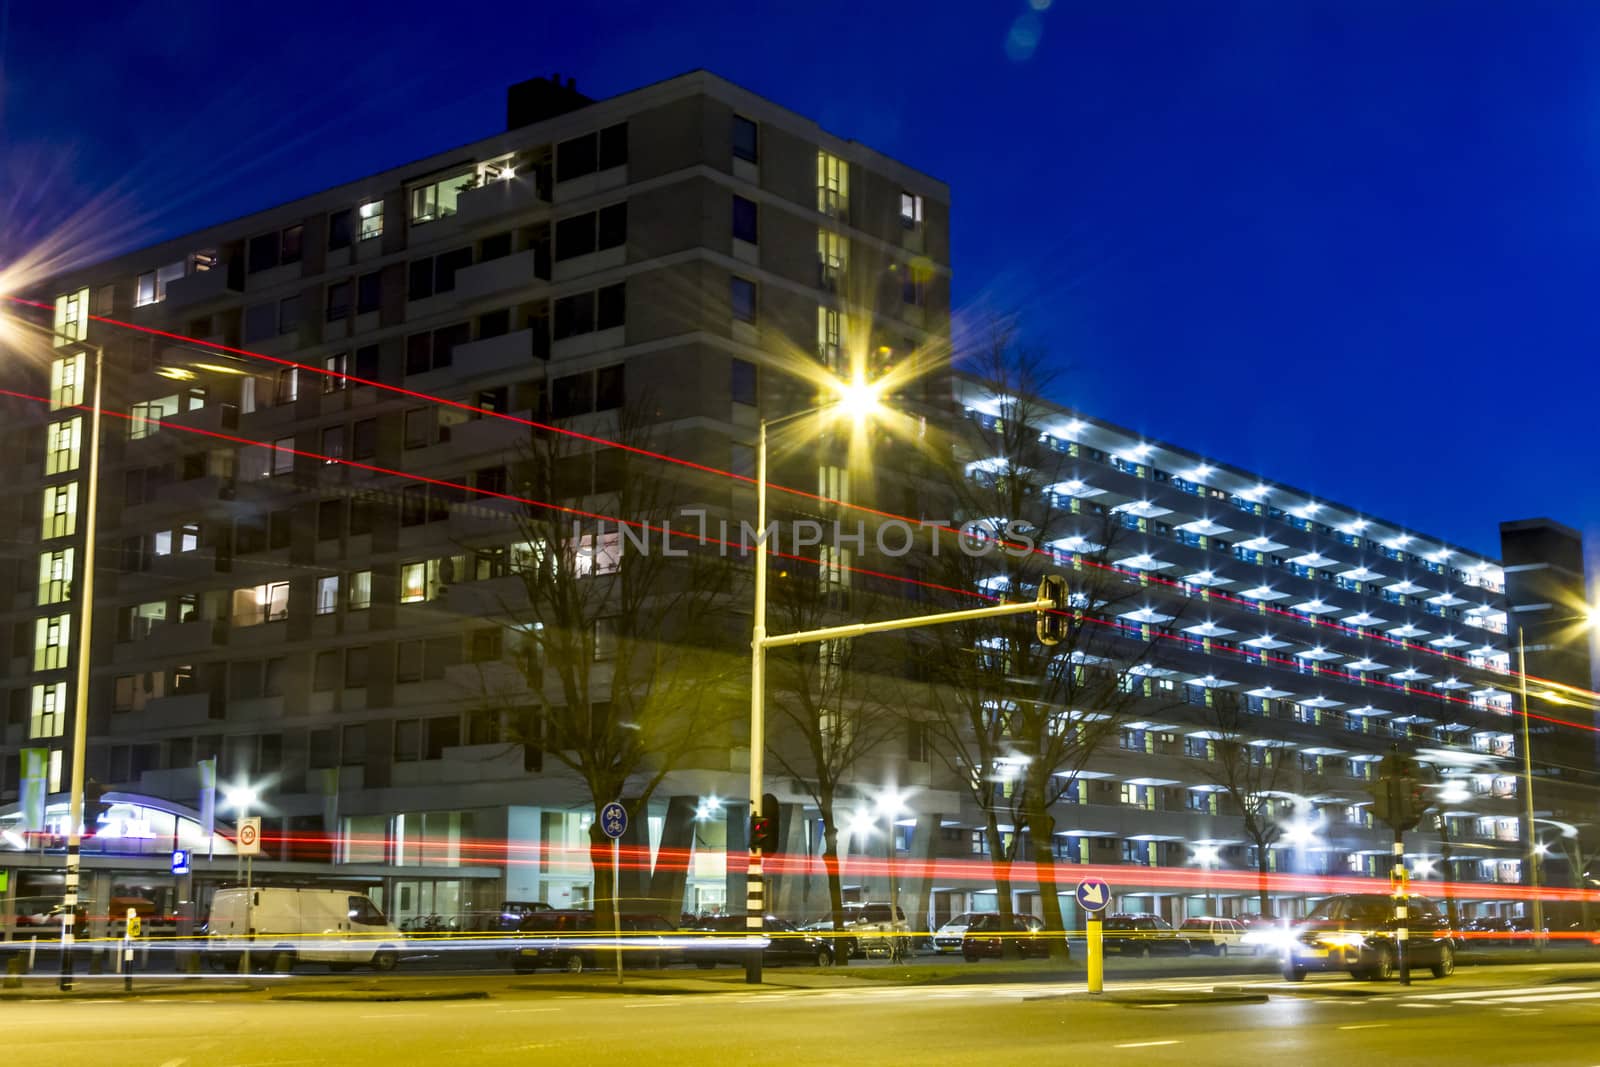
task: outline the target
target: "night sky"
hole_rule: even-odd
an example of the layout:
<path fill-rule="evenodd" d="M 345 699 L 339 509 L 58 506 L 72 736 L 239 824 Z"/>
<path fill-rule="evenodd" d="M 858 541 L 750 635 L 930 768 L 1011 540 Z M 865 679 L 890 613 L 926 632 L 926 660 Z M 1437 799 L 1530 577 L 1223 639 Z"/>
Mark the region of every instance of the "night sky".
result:
<path fill-rule="evenodd" d="M 1600 534 L 1597 248 L 1600 244 L 1600 6 L 1592 3 L 1154 2 L 955 0 L 946 3 L 759 5 L 745 3 L 385 4 L 369 10 L 327 3 L 46 5 L 0 2 L 0 255 L 13 254 L 69 211 L 93 200 L 113 236 L 88 259 L 253 210 L 499 131 L 506 84 L 559 69 L 597 98 L 704 67 L 951 184 L 957 322 L 1010 313 L 1061 369 L 1056 398 L 1113 421 L 1495 555 L 1499 520 L 1544 514 Z"/>

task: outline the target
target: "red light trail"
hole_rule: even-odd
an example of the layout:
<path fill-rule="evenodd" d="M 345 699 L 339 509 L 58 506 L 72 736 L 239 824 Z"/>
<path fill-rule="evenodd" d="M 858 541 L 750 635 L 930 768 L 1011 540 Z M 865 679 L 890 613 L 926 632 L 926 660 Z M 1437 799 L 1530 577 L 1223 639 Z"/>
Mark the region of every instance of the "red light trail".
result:
<path fill-rule="evenodd" d="M 612 440 L 415 390 L 262 353 L 99 315 L 89 315 L 88 319 L 127 330 L 336 379 L 552 433 L 752 485 L 753 477 Z M 1482 669 L 1465 657 L 1384 634 L 1363 634 L 1359 628 L 1224 593 L 1207 591 L 1208 598 L 1310 626 L 1378 642 L 1404 651 L 1421 653 L 1476 670 Z M 922 525 L 922 520 L 768 481 L 768 489 L 888 520 Z M 1077 556 L 1076 562 L 1126 578 L 1134 578 L 1183 592 L 1187 583 Z M 3 299 L 38 309 L 53 310 L 51 304 L 8 295 Z M 950 536 L 963 537 L 962 530 L 936 523 L 926 523 L 928 528 Z M 1561 684 L 1529 674 L 1527 680 L 1548 686 Z M 1587 698 L 1600 699 L 1600 694 L 1563 685 Z M 1030 552 L 1055 560 L 1055 552 L 1035 547 Z M 1022 549 L 1023 545 L 1000 540 L 1002 547 Z M 1508 670 L 1503 675 L 1516 678 L 1518 673 Z"/>

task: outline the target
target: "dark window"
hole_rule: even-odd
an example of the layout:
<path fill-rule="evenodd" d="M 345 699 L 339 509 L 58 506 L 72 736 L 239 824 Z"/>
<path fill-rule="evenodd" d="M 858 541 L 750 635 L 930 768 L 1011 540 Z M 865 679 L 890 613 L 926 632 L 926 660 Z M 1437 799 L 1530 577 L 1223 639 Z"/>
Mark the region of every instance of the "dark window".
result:
<path fill-rule="evenodd" d="M 454 747 L 460 744 L 460 721 L 458 716 L 443 716 L 427 719 L 426 751 L 424 759 L 441 759 L 445 748 Z"/>
<path fill-rule="evenodd" d="M 346 318 L 350 312 L 350 303 L 352 295 L 352 284 L 348 280 L 330 285 L 327 292 L 326 321 L 335 322 Z"/>
<path fill-rule="evenodd" d="M 756 320 L 756 284 L 741 277 L 731 277 L 730 282 L 730 297 L 732 314 L 735 320 L 753 324 Z"/>
<path fill-rule="evenodd" d="M 244 317 L 243 339 L 246 344 L 277 336 L 278 307 L 276 303 L 271 302 L 247 308 Z"/>
<path fill-rule="evenodd" d="M 597 247 L 602 250 L 625 245 L 627 238 L 627 203 L 623 202 L 601 208 L 598 213 L 598 226 Z"/>
<path fill-rule="evenodd" d="M 368 648 L 364 646 L 347 648 L 345 655 L 344 672 L 344 684 L 346 688 L 362 688 L 368 684 Z"/>
<path fill-rule="evenodd" d="M 501 336 L 510 332 L 510 309 L 501 309 L 481 315 L 478 319 L 478 338 L 485 339 Z"/>
<path fill-rule="evenodd" d="M 229 689 L 230 697 L 235 700 L 255 699 L 261 696 L 261 688 L 262 680 L 260 661 L 241 661 L 229 665 Z"/>
<path fill-rule="evenodd" d="M 557 262 L 593 253 L 596 249 L 596 213 L 591 212 L 563 219 L 557 222 L 555 232 L 555 258 Z"/>
<path fill-rule="evenodd" d="M 487 237 L 480 243 L 479 262 L 487 262 L 510 255 L 512 250 L 512 235 L 509 231 Z"/>
<path fill-rule="evenodd" d="M 363 500 L 356 500 L 351 503 L 349 526 L 349 532 L 352 537 L 371 533 L 372 527 L 373 506 L 369 501 Z"/>
<path fill-rule="evenodd" d="M 382 295 L 381 272 L 374 272 L 359 276 L 357 284 L 357 314 L 363 314 L 379 310 L 381 306 Z"/>
<path fill-rule="evenodd" d="M 754 163 L 758 161 L 758 125 L 755 121 L 735 114 L 732 118 L 732 149 L 734 157 Z"/>
<path fill-rule="evenodd" d="M 379 375 L 380 365 L 380 350 L 378 345 L 368 345 L 357 349 L 355 353 L 354 370 L 354 376 L 370 381 L 376 381 Z"/>
<path fill-rule="evenodd" d="M 423 658 L 424 662 L 423 670 L 424 680 L 443 680 L 447 668 L 462 663 L 462 640 L 457 634 L 450 636 L 431 638 L 425 642 Z"/>
<path fill-rule="evenodd" d="M 585 372 L 556 379 L 552 389 L 553 417 L 562 418 L 589 413 L 594 410 L 593 395 L 593 374 Z"/>
<path fill-rule="evenodd" d="M 342 532 L 344 508 L 342 500 L 326 500 L 319 503 L 317 528 L 319 541 L 338 538 Z"/>
<path fill-rule="evenodd" d="M 597 329 L 604 330 L 625 325 L 625 283 L 620 282 L 597 290 Z"/>
<path fill-rule="evenodd" d="M 755 203 L 743 197 L 735 195 L 732 200 L 732 231 L 735 238 L 752 244 L 758 241 L 757 207 Z"/>
<path fill-rule="evenodd" d="M 353 234 L 353 210 L 347 209 L 343 211 L 331 213 L 328 218 L 328 246 L 330 250 L 342 249 L 351 245 Z"/>
<path fill-rule="evenodd" d="M 251 239 L 248 246 L 247 261 L 247 271 L 253 273 L 273 268 L 279 265 L 280 235 L 275 232 L 258 236 Z"/>
<path fill-rule="evenodd" d="M 426 486 L 407 486 L 402 489 L 401 526 L 413 526 L 420 525 L 427 521 L 427 513 Z"/>
<path fill-rule="evenodd" d="M 421 728 L 419 720 L 402 720 L 395 723 L 392 757 L 395 762 L 411 762 L 417 760 Z"/>
<path fill-rule="evenodd" d="M 341 734 L 341 752 L 340 759 L 341 765 L 347 766 L 364 764 L 366 759 L 366 744 L 367 728 L 366 724 L 352 724 L 343 727 Z"/>
<path fill-rule="evenodd" d="M 329 691 L 339 687 L 341 679 L 341 657 L 339 651 L 335 649 L 320 651 L 314 657 L 313 691 Z M 314 747 L 312 757 L 317 756 Z"/>
<path fill-rule="evenodd" d="M 425 373 L 432 369 L 432 334 L 424 332 L 407 336 L 405 373 L 409 375 Z"/>
<path fill-rule="evenodd" d="M 282 231 L 280 249 L 280 263 L 286 265 L 300 262 L 302 257 L 303 241 L 303 228 L 300 224 L 286 228 Z"/>
<path fill-rule="evenodd" d="M 563 181 L 583 176 L 594 172 L 596 167 L 598 144 L 597 134 L 591 133 L 559 143 L 557 147 L 556 172 L 556 181 Z"/>
<path fill-rule="evenodd" d="M 408 274 L 408 300 L 419 300 L 427 298 L 433 294 L 434 261 L 432 256 L 412 261 L 409 265 Z"/>
<path fill-rule="evenodd" d="M 372 458 L 376 454 L 377 434 L 377 419 L 365 419 L 354 423 L 352 457 L 358 459 Z"/>
<path fill-rule="evenodd" d="M 452 364 L 454 348 L 471 341 L 471 331 L 470 324 L 463 322 L 440 328 L 433 333 L 433 368 L 438 369 Z"/>
<path fill-rule="evenodd" d="M 280 335 L 292 333 L 298 330 L 301 322 L 301 298 L 297 295 L 282 299 L 279 303 L 278 326 L 278 331 Z"/>
<path fill-rule="evenodd" d="M 290 543 L 293 529 L 292 512 L 286 508 L 270 512 L 268 525 L 269 533 L 269 548 L 274 550 L 287 547 Z"/>
<path fill-rule="evenodd" d="M 481 469 L 475 472 L 473 479 L 474 486 L 479 492 L 495 494 L 504 494 L 507 490 L 508 482 L 507 469 L 503 465 Z"/>
<path fill-rule="evenodd" d="M 616 364 L 608 367 L 600 368 L 596 373 L 595 402 L 595 410 L 600 411 L 622 408 L 625 398 L 624 364 Z"/>
<path fill-rule="evenodd" d="M 755 363 L 736 358 L 732 360 L 731 381 L 732 402 L 754 406 L 757 402 L 757 375 Z"/>
<path fill-rule="evenodd" d="M 436 258 L 434 289 L 436 293 L 444 293 L 453 291 L 457 272 L 473 264 L 473 255 L 471 247 L 464 247 L 439 254 Z"/>
<path fill-rule="evenodd" d="M 603 171 L 615 167 L 625 165 L 628 161 L 628 131 L 626 123 L 619 123 L 599 131 L 598 158 L 598 169 Z"/>
<path fill-rule="evenodd" d="M 558 341 L 562 339 L 592 332 L 594 328 L 594 293 L 584 292 L 555 300 L 553 338 Z"/>

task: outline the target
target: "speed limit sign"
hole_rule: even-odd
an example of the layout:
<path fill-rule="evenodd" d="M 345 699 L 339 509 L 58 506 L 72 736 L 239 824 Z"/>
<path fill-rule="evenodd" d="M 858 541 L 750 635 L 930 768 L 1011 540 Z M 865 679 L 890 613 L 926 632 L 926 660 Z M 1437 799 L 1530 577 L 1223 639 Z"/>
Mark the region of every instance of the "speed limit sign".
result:
<path fill-rule="evenodd" d="M 236 847 L 239 855 L 257 855 L 261 853 L 260 836 L 260 827 L 261 819 L 257 816 L 240 818 L 237 828 Z"/>

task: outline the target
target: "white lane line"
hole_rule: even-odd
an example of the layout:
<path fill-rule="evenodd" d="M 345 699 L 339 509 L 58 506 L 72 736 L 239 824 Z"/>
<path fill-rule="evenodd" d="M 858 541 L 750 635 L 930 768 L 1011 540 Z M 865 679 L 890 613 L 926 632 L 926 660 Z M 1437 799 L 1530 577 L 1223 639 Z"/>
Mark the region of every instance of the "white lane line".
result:
<path fill-rule="evenodd" d="M 1339 1026 L 1339 1030 L 1359 1030 L 1388 1027 L 1390 1023 L 1378 1023 L 1348 1024 Z"/>
<path fill-rule="evenodd" d="M 1499 988 L 1482 988 L 1474 990 L 1461 990 L 1439 993 L 1422 993 L 1409 995 L 1408 999 L 1417 1000 L 1468 1000 L 1504 996 L 1522 996 L 1583 991 L 1594 991 L 1592 986 L 1572 984 L 1559 984 L 1532 988 L 1503 987 Z"/>
<path fill-rule="evenodd" d="M 158 1066 L 160 1067 L 184 1067 L 188 1062 L 187 1058 L 177 1058 L 166 1061 Z"/>
<path fill-rule="evenodd" d="M 1437 1009 L 1445 1006 L 1433 1003 L 1423 1003 L 1401 1002 L 1395 1006 L 1402 1008 L 1421 1009 Z"/>
<path fill-rule="evenodd" d="M 1593 991 L 1546 995 L 1535 993 L 1527 993 L 1515 996 L 1485 997 L 1478 999 L 1463 999 L 1457 1002 L 1462 1005 L 1483 1006 L 1498 1006 L 1522 1004 L 1600 999 L 1600 990 Z"/>
<path fill-rule="evenodd" d="M 1176 1045 L 1182 1042 L 1174 1039 L 1167 1040 L 1161 1040 L 1138 1042 L 1122 1043 L 1113 1045 L 1114 1048 L 1125 1049 Z"/>
<path fill-rule="evenodd" d="M 536 1007 L 532 1008 L 501 1008 L 500 1010 L 505 1013 L 536 1013 L 557 1012 L 563 1010 L 555 1007 Z"/>
<path fill-rule="evenodd" d="M 644 1001 L 624 1004 L 623 1008 L 634 1009 L 659 1008 L 665 1008 L 674 1006 L 670 1001 L 664 1002 L 660 1002 Z"/>
<path fill-rule="evenodd" d="M 425 1013 L 415 1012 L 410 1013 L 396 1013 L 364 1014 L 358 1017 L 365 1019 L 390 1019 L 413 1018 L 423 1018 Z"/>

